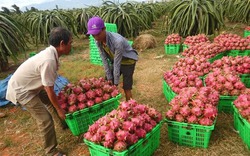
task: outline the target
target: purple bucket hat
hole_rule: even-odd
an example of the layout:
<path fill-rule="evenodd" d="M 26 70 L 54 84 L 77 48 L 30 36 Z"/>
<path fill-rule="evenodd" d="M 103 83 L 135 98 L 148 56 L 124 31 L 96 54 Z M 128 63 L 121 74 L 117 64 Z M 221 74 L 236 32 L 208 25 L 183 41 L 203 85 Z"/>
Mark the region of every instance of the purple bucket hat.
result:
<path fill-rule="evenodd" d="M 95 16 L 95 17 L 90 18 L 88 22 L 88 30 L 87 34 L 92 35 L 96 35 L 101 32 L 102 28 L 103 28 L 105 27 L 104 22 L 100 17 Z"/>

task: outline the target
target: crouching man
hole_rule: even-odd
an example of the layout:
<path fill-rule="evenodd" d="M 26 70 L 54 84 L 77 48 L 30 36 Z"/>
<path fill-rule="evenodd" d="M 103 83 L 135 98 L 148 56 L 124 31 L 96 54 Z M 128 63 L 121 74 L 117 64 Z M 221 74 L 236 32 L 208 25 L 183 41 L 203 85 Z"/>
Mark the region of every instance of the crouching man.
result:
<path fill-rule="evenodd" d="M 30 58 L 21 64 L 12 76 L 8 83 L 6 98 L 8 100 L 15 104 L 19 103 L 27 109 L 27 110 L 36 121 L 38 127 L 42 135 L 44 143 L 44 148 L 47 155 L 56 156 L 64 156 L 57 148 L 57 142 L 54 124 L 52 117 L 45 105 L 39 97 L 39 93 L 44 89 L 46 92 L 50 101 L 55 109 L 59 117 L 63 120 L 65 119 L 65 111 L 60 108 L 56 95 L 54 91 L 54 84 L 57 77 L 58 64 L 60 56 L 69 54 L 71 48 L 72 38 L 72 34 L 66 29 L 59 27 L 57 27 L 51 30 L 49 38 L 49 46 L 34 56 Z"/>

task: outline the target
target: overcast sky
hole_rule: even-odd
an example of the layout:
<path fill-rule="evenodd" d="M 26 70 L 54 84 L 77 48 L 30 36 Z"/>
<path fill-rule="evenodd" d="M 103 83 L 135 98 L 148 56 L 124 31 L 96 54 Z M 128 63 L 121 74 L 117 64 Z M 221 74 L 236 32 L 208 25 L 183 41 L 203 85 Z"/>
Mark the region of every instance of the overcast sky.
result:
<path fill-rule="evenodd" d="M 54 1 L 52 0 L 0 0 L 0 8 L 3 7 L 11 8 L 12 5 L 15 4 L 20 8 L 23 8 L 21 7 L 29 5 L 34 4 L 38 4 L 40 3 Z"/>
<path fill-rule="evenodd" d="M 14 3 L 15 4 L 20 8 L 21 8 L 28 5 L 39 4 L 45 2 L 50 2 L 54 0 L 0 0 L 0 11 L 2 7 L 13 8 L 11 7 Z M 135 1 L 144 1 L 142 0 L 132 0 Z M 89 0 L 82 0 L 87 2 Z M 121 1 L 127 1 L 125 0 L 120 0 Z M 115 0 L 115 1 L 119 1 L 119 0 Z M 67 0 L 70 1 L 72 0 Z M 103 0 L 99 0 L 101 1 Z M 110 0 L 112 1 L 114 0 Z"/>

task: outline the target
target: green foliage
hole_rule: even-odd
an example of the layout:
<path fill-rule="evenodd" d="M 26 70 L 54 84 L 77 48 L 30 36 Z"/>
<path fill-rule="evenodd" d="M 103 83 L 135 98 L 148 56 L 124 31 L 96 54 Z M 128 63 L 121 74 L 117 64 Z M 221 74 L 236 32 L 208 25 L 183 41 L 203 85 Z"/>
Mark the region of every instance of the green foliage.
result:
<path fill-rule="evenodd" d="M 105 22 L 110 23 L 114 23 L 117 25 L 119 33 L 126 37 L 134 37 L 138 36 L 141 31 L 148 29 L 152 27 L 152 23 L 160 13 L 159 12 L 159 8 L 157 12 L 155 7 L 159 5 L 145 4 L 134 2 L 127 2 L 119 4 L 120 3 L 117 4 L 111 1 L 105 1 L 100 8 L 96 13 L 96 15 L 98 15 L 103 18 Z"/>
<path fill-rule="evenodd" d="M 86 8 L 81 8 L 83 9 L 78 9 L 74 11 L 73 10 L 73 14 L 76 20 L 77 28 L 77 32 L 81 34 L 83 33 L 84 34 L 88 33 L 87 32 L 87 25 L 89 18 L 90 18 L 94 15 L 93 14 L 90 9 Z"/>
<path fill-rule="evenodd" d="M 19 52 L 23 52 L 27 46 L 25 42 L 25 39 L 23 33 L 20 29 L 22 26 L 19 22 L 15 21 L 12 17 L 6 14 L 2 13 L 0 13 L 0 71 L 3 71 L 8 65 L 8 59 L 9 57 L 13 59 L 15 61 L 17 61 L 17 57 Z"/>
<path fill-rule="evenodd" d="M 167 31 L 169 24 L 170 20 L 169 17 L 170 11 L 173 7 L 177 5 L 178 2 L 179 4 L 179 1 L 173 0 L 163 3 L 162 4 L 164 5 L 163 9 L 161 13 L 161 15 L 158 19 L 161 17 L 162 18 L 161 22 L 162 20 L 161 27 L 161 31 L 165 34 Z"/>
<path fill-rule="evenodd" d="M 203 33 L 207 35 L 213 34 L 218 30 L 224 25 L 223 16 L 223 10 L 220 2 L 219 1 L 209 0 L 178 0 L 178 3 L 171 9 L 169 17 L 170 18 L 169 29 L 169 33 L 178 33 L 182 36 L 185 37 L 189 35 L 195 35 L 201 33 Z"/>
<path fill-rule="evenodd" d="M 0 8 L 4 11 L 1 11 L 6 14 L 10 14 L 12 12 L 6 7 L 2 7 Z"/>
<path fill-rule="evenodd" d="M 18 6 L 14 4 L 13 6 L 12 4 L 12 8 L 13 8 L 15 13 L 17 14 L 21 14 L 22 12 Z"/>
<path fill-rule="evenodd" d="M 51 10 L 53 11 L 49 11 L 31 12 L 27 13 L 24 19 L 25 19 L 25 23 L 26 27 L 30 30 L 31 35 L 33 38 L 33 39 L 37 46 L 39 43 L 46 44 L 48 43 L 48 36 L 52 28 L 60 26 L 68 29 L 76 35 L 77 35 L 75 18 L 74 17 L 70 12 L 63 10 Z"/>
<path fill-rule="evenodd" d="M 222 0 L 223 5 L 225 10 L 225 16 L 230 20 L 228 21 L 235 22 L 240 22 L 245 23 L 249 25 L 250 25 L 250 1 L 248 0 Z"/>

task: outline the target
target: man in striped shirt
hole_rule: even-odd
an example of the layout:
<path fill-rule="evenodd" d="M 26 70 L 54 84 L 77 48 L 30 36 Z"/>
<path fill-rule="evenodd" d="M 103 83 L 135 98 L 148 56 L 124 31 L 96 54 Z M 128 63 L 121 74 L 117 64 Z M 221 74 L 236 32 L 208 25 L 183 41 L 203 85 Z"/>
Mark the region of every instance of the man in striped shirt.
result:
<path fill-rule="evenodd" d="M 89 19 L 88 24 L 88 30 L 87 34 L 91 35 L 93 36 L 95 40 L 101 56 L 104 67 L 107 80 L 111 80 L 114 85 L 118 85 L 119 83 L 120 75 L 123 75 L 123 87 L 126 99 L 127 100 L 131 99 L 132 97 L 132 91 L 131 93 L 133 82 L 133 76 L 135 68 L 136 62 L 138 59 L 138 53 L 129 45 L 128 40 L 119 34 L 118 33 L 110 32 L 106 31 L 105 25 L 103 20 L 99 17 L 96 17 L 96 16 Z"/>

